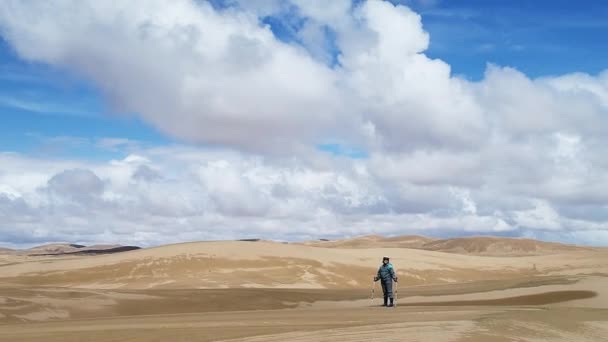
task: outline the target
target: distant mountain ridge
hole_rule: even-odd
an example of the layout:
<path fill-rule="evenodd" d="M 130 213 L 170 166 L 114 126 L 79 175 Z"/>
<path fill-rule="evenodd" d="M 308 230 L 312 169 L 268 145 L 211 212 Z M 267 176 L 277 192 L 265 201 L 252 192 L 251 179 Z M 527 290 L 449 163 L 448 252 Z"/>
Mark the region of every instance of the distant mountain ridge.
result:
<path fill-rule="evenodd" d="M 511 256 L 542 255 L 581 250 L 591 250 L 594 248 L 581 246 L 542 241 L 530 239 L 487 236 L 479 236 L 443 239 L 437 239 L 414 235 L 407 235 L 387 238 L 377 235 L 369 235 L 342 240 L 324 240 L 303 242 L 304 245 L 331 248 L 406 248 L 460 254 L 495 256 Z"/>
<path fill-rule="evenodd" d="M 94 245 L 88 246 L 76 244 L 64 243 L 54 243 L 33 247 L 28 249 L 16 250 L 5 248 L 0 248 L 0 254 L 7 254 L 31 256 L 67 255 L 86 255 L 109 254 L 117 253 L 140 249 L 140 247 L 136 246 L 110 245 Z"/>
<path fill-rule="evenodd" d="M 385 237 L 378 235 L 369 235 L 352 238 L 335 240 L 322 239 L 310 241 L 290 243 L 288 244 L 327 248 L 348 249 L 394 248 L 414 249 L 438 252 L 468 255 L 489 256 L 526 256 L 555 254 L 564 252 L 592 250 L 596 248 L 535 240 L 531 239 L 488 236 L 479 236 L 439 239 L 416 235 L 407 235 L 391 237 Z M 0 248 L 0 254 L 9 255 L 39 256 L 62 255 L 93 255 L 118 253 L 141 249 L 137 246 L 113 245 L 93 245 L 89 246 L 67 243 L 55 243 L 43 245 L 21 250 L 15 250 L 7 248 Z M 241 239 L 240 242 L 273 242 L 265 239 Z"/>
<path fill-rule="evenodd" d="M 387 238 L 379 235 L 368 235 L 349 239 L 335 240 L 330 240 L 324 239 L 317 241 L 313 241 L 303 242 L 304 245 L 333 248 L 374 248 L 378 247 L 385 248 L 420 248 L 425 244 L 436 240 L 423 236 L 413 235 L 407 235 Z"/>

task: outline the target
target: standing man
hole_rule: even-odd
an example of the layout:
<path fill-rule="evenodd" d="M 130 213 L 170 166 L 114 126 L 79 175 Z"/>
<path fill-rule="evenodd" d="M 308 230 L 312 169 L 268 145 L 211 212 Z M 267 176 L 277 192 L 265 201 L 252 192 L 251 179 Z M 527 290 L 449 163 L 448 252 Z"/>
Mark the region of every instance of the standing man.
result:
<path fill-rule="evenodd" d="M 398 281 L 393 267 L 388 256 L 384 256 L 383 259 L 382 264 L 378 270 L 377 276 L 374 279 L 374 283 L 380 279 L 384 296 L 384 302 L 383 306 L 388 307 L 394 307 L 393 285 L 393 281 L 397 282 Z M 388 300 L 390 297 L 390 304 L 388 304 Z"/>

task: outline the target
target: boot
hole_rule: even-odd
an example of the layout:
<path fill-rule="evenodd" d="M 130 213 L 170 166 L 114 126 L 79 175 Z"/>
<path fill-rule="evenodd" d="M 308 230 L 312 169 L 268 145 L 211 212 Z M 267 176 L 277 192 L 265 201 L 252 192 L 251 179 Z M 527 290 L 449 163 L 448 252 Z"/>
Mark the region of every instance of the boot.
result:
<path fill-rule="evenodd" d="M 394 305 L 394 298 L 390 298 L 390 305 L 389 303 L 388 307 L 393 307 Z"/>
<path fill-rule="evenodd" d="M 383 306 L 386 306 L 384 307 L 388 306 L 388 296 L 384 296 L 384 302 Z"/>

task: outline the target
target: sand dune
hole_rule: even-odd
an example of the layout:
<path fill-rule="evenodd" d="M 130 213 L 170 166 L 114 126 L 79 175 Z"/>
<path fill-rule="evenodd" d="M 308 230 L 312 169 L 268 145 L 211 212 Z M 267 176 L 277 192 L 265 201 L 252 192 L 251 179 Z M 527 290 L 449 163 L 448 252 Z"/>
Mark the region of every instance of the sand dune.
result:
<path fill-rule="evenodd" d="M 15 301 L 11 310 L 6 302 L 0 306 L 1 313 L 16 312 L 0 329 L 0 340 L 57 342 L 73 340 L 112 341 L 118 339 L 132 341 L 161 341 L 172 340 L 195 341 L 325 341 L 550 341 L 602 341 L 608 331 L 608 309 L 568 304 L 575 300 L 593 300 L 598 295 L 589 291 L 570 290 L 546 292 L 540 287 L 513 288 L 508 291 L 524 291 L 532 294 L 494 299 L 486 299 L 485 285 L 474 283 L 468 296 L 477 299 L 441 301 L 428 294 L 435 291 L 432 286 L 404 289 L 397 308 L 387 309 L 371 306 L 369 299 L 361 299 L 367 294 L 360 291 L 324 290 L 272 290 L 260 289 L 116 291 L 100 290 L 91 291 L 46 289 L 32 290 L 30 294 L 1 291 L 0 296 Z M 452 290 L 442 289 L 442 295 L 459 297 L 458 293 L 467 288 L 461 284 Z M 414 299 L 421 293 L 426 293 L 426 302 L 415 303 Z M 606 278 L 596 277 L 607 288 Z M 24 321 L 31 322 L 26 324 L 13 324 Z"/>
<path fill-rule="evenodd" d="M 0 247 L 0 255 L 3 254 L 11 254 L 15 251 L 13 249 Z"/>
<path fill-rule="evenodd" d="M 228 287 L 273 288 L 367 288 L 379 264 L 382 255 L 390 254 L 402 283 L 410 285 L 470 281 L 486 279 L 503 279 L 546 274 L 566 274 L 573 269 L 584 269 L 588 272 L 608 272 L 608 265 L 595 261 L 608 257 L 608 250 L 574 251 L 564 254 L 532 256 L 513 258 L 450 254 L 432 251 L 397 248 L 374 248 L 362 249 L 324 248 L 267 242 L 251 242 L 229 241 L 225 242 L 204 242 L 179 244 L 86 258 L 74 257 L 35 258 L 2 266 L 0 270 L 0 280 L 21 285 L 35 284 L 66 287 L 147 289 L 152 288 L 224 288 Z"/>
<path fill-rule="evenodd" d="M 336 240 L 331 241 L 327 240 L 311 241 L 301 243 L 305 245 L 330 248 L 418 248 L 422 249 L 425 244 L 435 240 L 431 238 L 421 236 L 411 235 L 386 238 L 378 235 L 369 235 L 367 236 L 357 237 L 352 239 Z"/>
<path fill-rule="evenodd" d="M 537 255 L 562 253 L 570 251 L 579 251 L 589 249 L 579 246 L 574 246 L 528 239 L 512 238 L 482 237 L 469 237 L 467 238 L 458 238 L 432 241 L 424 244 L 422 248 L 426 250 L 456 253 L 481 255 L 504 256 Z"/>
<path fill-rule="evenodd" d="M 117 253 L 126 251 L 139 249 L 139 247 L 133 246 L 127 246 L 112 244 L 114 245 L 98 245 L 86 246 L 77 244 L 63 243 L 59 243 L 55 244 L 47 244 L 30 248 L 29 249 L 17 250 L 5 248 L 0 248 L 0 254 L 11 255 L 39 256 L 52 255 L 60 255 L 81 254 L 85 255 L 92 254 L 106 254 Z"/>
<path fill-rule="evenodd" d="M 605 323 L 608 319 L 605 313 L 593 312 L 583 309 L 547 309 L 491 310 L 484 311 L 474 307 L 464 308 L 404 308 L 393 311 L 376 308 L 304 310 L 276 310 L 256 312 L 241 312 L 150 316 L 144 317 L 119 317 L 77 321 L 71 325 L 67 322 L 34 323 L 5 326 L 0 331 L 0 339 L 23 342 L 38 341 L 53 342 L 76 341 L 187 341 L 273 342 L 278 341 L 319 342 L 335 341 L 358 342 L 410 341 L 415 342 L 437 341 L 464 342 L 502 342 L 507 341 L 530 342 L 548 341 L 555 342 L 603 342 L 608 331 Z"/>
<path fill-rule="evenodd" d="M 48 244 L 34 247 L 24 250 L 18 251 L 24 254 L 31 255 L 57 254 L 70 253 L 78 250 L 86 246 L 82 245 L 63 243 L 58 244 Z"/>
<path fill-rule="evenodd" d="M 367 237 L 337 242 L 289 244 L 266 241 L 232 241 L 184 243 L 110 254 L 88 255 L 1 255 L 0 263 L 0 340 L 52 342 L 70 340 L 110 341 L 117 336 L 132 341 L 163 341 L 169 339 L 205 341 L 367 341 L 373 336 L 378 341 L 417 341 L 540 341 L 537 336 L 546 336 L 552 341 L 597 341 L 608 328 L 608 250 L 584 248 L 508 239 L 451 240 L 459 243 L 415 237 Z M 400 279 L 397 290 L 398 306 L 393 312 L 370 306 L 371 280 L 383 255 L 390 255 Z M 464 248 L 457 254 L 393 246 L 416 243 L 441 249 Z M 564 315 L 575 315 L 565 326 Z M 469 248 L 470 240 L 478 243 Z M 384 326 L 378 335 L 378 325 Z M 516 332 L 511 326 L 521 326 Z"/>
<path fill-rule="evenodd" d="M 460 254 L 495 256 L 517 256 L 554 254 L 572 251 L 590 250 L 591 248 L 519 238 L 491 237 L 486 236 L 443 239 L 434 239 L 421 236 L 411 235 L 392 237 L 388 238 L 376 235 L 370 235 L 350 239 L 330 241 L 312 241 L 304 242 L 303 245 L 330 248 L 408 248 Z"/>

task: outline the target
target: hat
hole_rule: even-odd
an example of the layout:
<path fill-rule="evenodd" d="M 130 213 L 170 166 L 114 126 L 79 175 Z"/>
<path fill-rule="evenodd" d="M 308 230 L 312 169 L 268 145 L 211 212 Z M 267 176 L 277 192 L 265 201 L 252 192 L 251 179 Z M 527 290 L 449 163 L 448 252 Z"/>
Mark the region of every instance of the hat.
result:
<path fill-rule="evenodd" d="M 389 260 L 391 259 L 387 256 L 385 256 L 384 255 L 383 260 Z"/>

